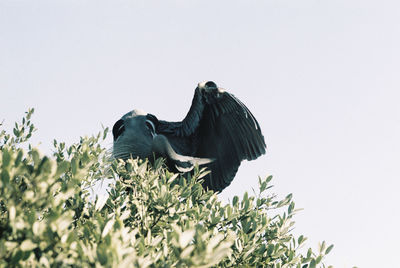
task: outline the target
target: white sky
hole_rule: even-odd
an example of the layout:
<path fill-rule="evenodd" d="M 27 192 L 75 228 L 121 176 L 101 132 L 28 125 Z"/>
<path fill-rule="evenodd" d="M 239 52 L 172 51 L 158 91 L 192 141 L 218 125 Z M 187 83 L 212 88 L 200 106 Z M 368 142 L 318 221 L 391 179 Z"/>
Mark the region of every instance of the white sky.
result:
<path fill-rule="evenodd" d="M 6 127 L 10 128 L 15 120 L 19 120 L 28 107 L 35 107 L 34 122 L 39 129 L 33 141 L 49 154 L 53 138 L 70 143 L 78 141 L 80 136 L 94 134 L 101 129 L 101 123 L 110 127 L 122 115 L 134 108 L 140 108 L 166 120 L 180 120 L 187 114 L 197 82 L 211 79 L 234 94 L 247 105 L 259 121 L 268 145 L 268 154 L 250 163 L 243 163 L 233 183 L 221 196 L 225 200 L 257 186 L 257 176 L 274 175 L 273 191 L 282 196 L 292 192 L 297 206 L 305 209 L 296 216 L 296 233 L 309 237 L 308 246 L 316 247 L 318 241 L 324 240 L 336 246 L 325 262 L 336 267 L 397 267 L 400 235 L 399 183 L 400 135 L 400 6 L 398 1 L 312 0 L 182 1 L 99 1 L 76 0 L 62 1 L 0 0 L 0 120 L 5 119 Z"/>

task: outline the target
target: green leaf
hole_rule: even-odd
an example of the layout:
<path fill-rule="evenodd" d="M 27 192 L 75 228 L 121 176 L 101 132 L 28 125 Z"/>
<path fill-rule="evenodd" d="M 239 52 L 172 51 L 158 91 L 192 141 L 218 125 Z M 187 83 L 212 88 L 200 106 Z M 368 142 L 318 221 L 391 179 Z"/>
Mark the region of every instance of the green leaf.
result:
<path fill-rule="evenodd" d="M 56 177 L 58 177 L 67 171 L 70 165 L 67 161 L 62 161 L 57 164 L 57 170 L 55 176 Z"/>
<path fill-rule="evenodd" d="M 71 170 L 73 175 L 76 175 L 77 174 L 78 166 L 78 160 L 75 156 L 71 161 Z"/>
<path fill-rule="evenodd" d="M 7 166 L 8 168 L 11 162 L 11 155 L 9 151 L 5 149 L 3 150 L 2 151 L 3 155 L 2 156 L 2 165 L 3 169 L 7 168 Z"/>
<path fill-rule="evenodd" d="M 16 128 L 15 129 L 14 127 L 13 132 L 16 138 L 17 136 L 17 138 L 20 137 L 20 133 L 21 134 L 19 130 Z"/>
<path fill-rule="evenodd" d="M 316 264 L 320 263 L 322 259 L 322 255 L 319 255 L 315 260 Z"/>
<path fill-rule="evenodd" d="M 307 252 L 307 258 L 310 258 L 312 256 L 312 252 L 313 252 L 311 248 L 309 248 Z"/>
<path fill-rule="evenodd" d="M 304 238 L 303 234 L 302 236 L 301 234 L 298 238 L 298 243 L 299 245 L 303 242 Z"/>
<path fill-rule="evenodd" d="M 181 248 L 185 248 L 193 238 L 195 234 L 195 230 L 193 229 L 185 231 L 184 232 L 180 234 L 179 239 L 179 244 Z"/>
<path fill-rule="evenodd" d="M 22 149 L 19 149 L 17 155 L 17 156 L 14 163 L 16 168 L 17 167 L 18 167 L 21 162 L 23 156 L 23 152 Z"/>
<path fill-rule="evenodd" d="M 38 246 L 30 240 L 24 240 L 21 245 L 21 247 L 20 245 L 21 250 L 26 251 L 30 251 L 36 248 Z"/>
<path fill-rule="evenodd" d="M 97 255 L 97 257 L 101 265 L 105 265 L 106 264 L 108 260 L 106 252 L 103 250 L 101 249 L 103 248 L 98 247 L 96 251 Z"/>
<path fill-rule="evenodd" d="M 237 197 L 239 196 L 234 196 L 233 199 L 232 204 L 234 207 L 237 206 L 239 198 Z"/>
<path fill-rule="evenodd" d="M 331 245 L 326 249 L 325 254 L 329 254 L 329 252 L 333 249 L 334 245 L 333 244 Z"/>
<path fill-rule="evenodd" d="M 249 209 L 250 205 L 250 200 L 247 198 L 245 198 L 244 201 L 244 205 L 243 210 L 246 211 Z"/>
<path fill-rule="evenodd" d="M 115 219 L 112 219 L 108 221 L 105 226 L 101 235 L 103 238 L 109 233 L 113 226 L 115 221 Z"/>
<path fill-rule="evenodd" d="M 95 209 L 98 211 L 102 210 L 102 209 L 106 203 L 108 199 L 107 196 L 104 195 L 99 197 L 98 198 L 96 202 Z"/>
<path fill-rule="evenodd" d="M 323 241 L 319 246 L 319 252 L 322 252 L 320 253 L 324 252 L 326 245 L 325 241 Z"/>
<path fill-rule="evenodd" d="M 109 131 L 109 128 L 108 127 L 104 129 L 103 132 L 103 140 L 105 140 Z"/>
<path fill-rule="evenodd" d="M 288 208 L 288 214 L 290 215 L 291 214 L 293 210 L 295 205 L 294 202 L 291 202 Z"/>
<path fill-rule="evenodd" d="M 10 181 L 10 176 L 8 170 L 4 169 L 3 169 L 1 174 L 1 178 L 3 185 L 2 187 L 4 187 L 4 185 L 8 185 Z"/>
<path fill-rule="evenodd" d="M 14 254 L 11 260 L 11 264 L 13 265 L 17 264 L 22 257 L 23 256 L 23 252 L 20 250 L 16 250 L 18 251 L 14 252 Z"/>
<path fill-rule="evenodd" d="M 16 216 L 16 210 L 15 206 L 11 206 L 9 209 L 9 217 L 10 221 L 14 221 L 14 220 Z"/>

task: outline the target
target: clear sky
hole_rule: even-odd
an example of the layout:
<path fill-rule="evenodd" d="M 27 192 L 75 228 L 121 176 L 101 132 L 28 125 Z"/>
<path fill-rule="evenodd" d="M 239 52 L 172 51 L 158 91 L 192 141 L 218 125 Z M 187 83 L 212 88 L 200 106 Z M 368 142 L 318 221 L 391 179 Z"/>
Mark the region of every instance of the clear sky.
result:
<path fill-rule="evenodd" d="M 309 237 L 307 245 L 316 248 L 318 242 L 324 240 L 336 246 L 325 262 L 336 267 L 399 267 L 400 185 L 400 7 L 399 1 L 341 0 L 232 0 L 128 1 L 76 0 L 62 1 L 0 0 L 0 120 L 5 119 L 6 128 L 10 128 L 15 120 L 19 120 L 28 107 L 35 107 L 34 122 L 39 129 L 33 140 L 46 153 L 50 152 L 53 138 L 70 143 L 79 141 L 79 136 L 93 134 L 101 130 L 101 124 L 111 127 L 119 117 L 134 108 L 140 108 L 166 120 L 181 120 L 188 111 L 196 84 L 211 79 L 234 94 L 248 106 L 260 123 L 268 146 L 268 154 L 254 161 L 243 163 L 232 185 L 220 195 L 225 200 L 257 186 L 257 176 L 273 175 L 274 192 L 282 197 L 292 192 L 297 206 L 305 209 L 297 215 L 295 233 Z M 110 138 L 106 146 L 111 147 L 112 142 Z"/>

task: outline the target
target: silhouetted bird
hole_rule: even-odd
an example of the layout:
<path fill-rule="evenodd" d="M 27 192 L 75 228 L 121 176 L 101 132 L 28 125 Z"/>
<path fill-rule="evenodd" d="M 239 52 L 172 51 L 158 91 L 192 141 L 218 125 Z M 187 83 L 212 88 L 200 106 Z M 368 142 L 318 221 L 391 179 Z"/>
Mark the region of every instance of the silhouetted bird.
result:
<path fill-rule="evenodd" d="M 145 113 L 139 110 L 134 110 L 126 114 L 116 122 L 113 128 L 114 143 L 113 148 L 113 154 L 115 158 L 126 159 L 130 157 L 149 158 L 161 156 L 165 158 L 168 168 L 173 171 L 186 172 L 190 171 L 195 164 L 207 166 L 212 172 L 205 177 L 203 186 L 214 191 L 221 191 L 230 184 L 234 177 L 242 160 L 253 160 L 265 153 L 266 145 L 259 124 L 245 105 L 233 95 L 220 88 L 212 81 L 198 83 L 190 110 L 182 122 L 170 122 L 159 120 L 153 115 Z"/>

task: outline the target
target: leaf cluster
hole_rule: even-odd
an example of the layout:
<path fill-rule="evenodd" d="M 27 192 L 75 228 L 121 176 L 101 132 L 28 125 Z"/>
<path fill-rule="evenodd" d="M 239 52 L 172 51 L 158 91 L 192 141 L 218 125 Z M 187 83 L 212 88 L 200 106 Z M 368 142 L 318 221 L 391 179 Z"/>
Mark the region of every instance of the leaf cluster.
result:
<path fill-rule="evenodd" d="M 110 160 L 100 142 L 105 139 L 108 129 L 92 137 L 82 137 L 79 142 L 70 146 L 54 141 L 54 154 L 50 157 L 42 156 L 38 150 L 30 145 L 28 151 L 21 149 L 21 144 L 27 141 L 34 130 L 29 119 L 32 112 L 27 113 L 20 125 L 16 124 L 14 135 L 1 131 L 0 138 L 0 266 L 90 267 L 95 266 L 113 267 L 117 266 L 150 267 L 245 267 L 249 266 L 272 267 L 325 267 L 321 260 L 333 249 L 323 242 L 316 253 L 311 248 L 303 254 L 300 249 L 307 239 L 303 236 L 295 237 L 291 232 L 294 227 L 293 217 L 297 211 L 291 194 L 280 200 L 270 192 L 271 176 L 259 180 L 259 192 L 252 197 L 245 193 L 242 198 L 235 196 L 228 205 L 220 201 L 217 194 L 203 189 L 201 182 L 207 171 L 196 167 L 194 172 L 185 176 L 168 172 L 161 158 L 152 163 L 136 159 L 125 161 Z M 90 194 L 90 188 L 97 180 L 112 179 L 108 195 L 93 199 Z"/>

